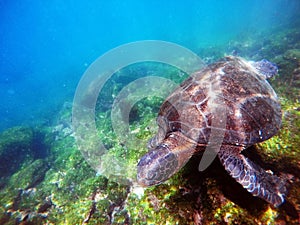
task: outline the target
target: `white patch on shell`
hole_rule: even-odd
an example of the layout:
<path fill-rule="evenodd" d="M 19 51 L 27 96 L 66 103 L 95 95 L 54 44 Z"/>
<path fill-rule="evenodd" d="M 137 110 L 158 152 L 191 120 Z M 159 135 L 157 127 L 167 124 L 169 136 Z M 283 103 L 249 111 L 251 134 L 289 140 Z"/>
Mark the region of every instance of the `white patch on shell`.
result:
<path fill-rule="evenodd" d="M 225 75 L 225 72 L 223 70 L 224 68 L 223 67 L 218 70 L 220 75 Z"/>
<path fill-rule="evenodd" d="M 262 131 L 260 130 L 258 132 L 260 139 L 264 138 L 262 136 Z"/>
<path fill-rule="evenodd" d="M 241 118 L 242 116 L 241 111 L 240 110 L 236 110 L 235 112 L 235 116 L 234 114 L 235 118 Z"/>
<path fill-rule="evenodd" d="M 219 73 L 211 75 L 214 76 L 216 76 L 216 79 L 214 80 L 218 81 L 214 84 L 212 82 L 209 86 L 207 94 L 207 96 L 209 96 L 208 102 L 208 106 L 211 111 L 212 112 L 216 111 L 220 105 L 219 101 L 217 100 L 220 100 L 221 91 L 220 88 L 220 71 L 222 70 L 219 70 Z M 222 72 L 224 73 L 223 70 Z"/>

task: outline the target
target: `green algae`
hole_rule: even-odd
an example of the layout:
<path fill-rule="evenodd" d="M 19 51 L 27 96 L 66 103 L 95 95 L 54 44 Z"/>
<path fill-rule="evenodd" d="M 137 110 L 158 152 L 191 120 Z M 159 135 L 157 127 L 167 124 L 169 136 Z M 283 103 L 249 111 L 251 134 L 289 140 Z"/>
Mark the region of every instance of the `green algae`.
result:
<path fill-rule="evenodd" d="M 129 118 L 130 122 L 129 127 L 126 127 L 122 122 L 115 125 L 118 129 L 123 130 L 122 135 L 117 136 L 113 129 L 110 117 L 110 113 L 98 113 L 96 119 L 99 130 L 98 134 L 100 139 L 107 148 L 107 153 L 101 158 L 102 165 L 106 170 L 106 175 L 111 179 L 119 181 L 122 179 L 127 179 L 131 181 L 135 180 L 136 174 L 136 165 L 139 159 L 147 150 L 146 146 L 149 139 L 154 136 L 157 128 L 155 124 L 156 112 L 152 110 L 152 106 L 161 105 L 162 99 L 152 97 L 143 99 L 135 104 L 133 111 L 137 111 L 134 113 L 130 112 Z M 111 163 L 117 160 L 118 164 L 117 166 Z M 119 167 L 119 171 L 115 169 Z M 113 170 L 114 173 L 110 174 Z M 138 114 L 138 117 L 134 116 Z"/>
<path fill-rule="evenodd" d="M 231 202 L 228 202 L 220 208 L 217 208 L 214 213 L 214 218 L 215 216 L 216 221 L 223 222 L 224 222 L 227 224 L 258 224 L 254 221 L 251 221 L 251 219 L 249 219 L 249 214 L 248 216 L 246 212 L 239 207 L 235 205 L 235 204 Z"/>
<path fill-rule="evenodd" d="M 3 153 L 4 150 L 10 146 L 16 145 L 17 144 L 21 144 L 28 147 L 31 144 L 33 136 L 33 131 L 31 128 L 27 127 L 13 127 L 1 133 L 0 140 L 1 153 Z"/>
<path fill-rule="evenodd" d="M 178 207 L 174 201 L 172 201 L 173 197 L 178 193 L 178 186 L 173 185 L 171 180 L 168 184 L 163 184 L 158 187 L 150 188 L 145 191 L 144 195 L 140 199 L 137 194 L 131 193 L 129 196 L 126 203 L 126 207 L 131 216 L 131 220 L 132 224 L 185 224 L 186 219 L 179 215 L 173 210 Z"/>
<path fill-rule="evenodd" d="M 300 144 L 300 104 L 298 100 L 293 101 L 282 97 L 280 101 L 281 103 L 283 113 L 282 122 L 282 127 L 277 135 L 271 138 L 271 139 L 260 144 L 259 145 L 269 157 L 278 160 L 283 157 L 288 158 L 292 163 L 297 164 L 300 157 L 300 151 L 298 147 Z"/>
<path fill-rule="evenodd" d="M 30 223 L 41 224 L 46 221 L 53 224 L 81 224 L 92 204 L 91 195 L 98 189 L 108 193 L 107 188 L 116 190 L 109 196 L 112 200 L 108 202 L 111 203 L 118 196 L 118 192 L 123 193 L 124 188 L 119 188 L 111 186 L 107 187 L 107 180 L 100 176 L 96 176 L 94 171 L 88 165 L 74 144 L 74 138 L 70 136 L 54 140 L 51 133 L 44 139 L 52 143 L 50 154 L 44 159 L 38 159 L 36 160 L 32 157 L 22 164 L 16 172 L 5 180 L 5 185 L 1 188 L 0 197 L 1 214 L 0 217 L 1 224 L 14 224 L 18 221 L 25 220 Z M 1 146 L 3 147 L 16 145 L 28 148 L 32 145 L 32 132 L 25 132 L 28 128 L 14 128 L 9 131 L 3 132 Z M 102 221 L 107 220 L 106 216 L 102 214 Z M 6 135 L 9 138 L 5 139 Z"/>
<path fill-rule="evenodd" d="M 33 153 L 32 148 L 34 137 L 34 133 L 32 129 L 27 127 L 14 127 L 3 132 L 0 136 L 0 177 L 4 177 L 16 171 L 24 164 L 34 158 L 34 151 Z"/>

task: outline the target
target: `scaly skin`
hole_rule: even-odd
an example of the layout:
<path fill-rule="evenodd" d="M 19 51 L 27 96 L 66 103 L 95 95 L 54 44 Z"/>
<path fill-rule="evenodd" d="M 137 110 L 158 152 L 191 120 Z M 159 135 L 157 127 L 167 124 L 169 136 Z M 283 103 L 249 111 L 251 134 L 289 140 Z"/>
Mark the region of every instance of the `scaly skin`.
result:
<path fill-rule="evenodd" d="M 276 207 L 280 205 L 284 202 L 284 197 L 286 193 L 285 183 L 282 179 L 277 176 L 267 172 L 244 156 L 243 154 L 240 154 L 241 149 L 244 149 L 244 147 L 238 146 L 223 145 L 218 153 L 221 162 L 224 166 L 227 172 L 250 193 L 261 198 L 270 203 Z"/>

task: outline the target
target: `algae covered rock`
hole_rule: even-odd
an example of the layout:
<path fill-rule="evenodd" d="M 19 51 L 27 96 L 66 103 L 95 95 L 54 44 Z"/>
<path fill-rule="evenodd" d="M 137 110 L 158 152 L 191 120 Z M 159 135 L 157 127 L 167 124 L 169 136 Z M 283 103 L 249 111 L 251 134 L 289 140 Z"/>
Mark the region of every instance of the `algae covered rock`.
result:
<path fill-rule="evenodd" d="M 34 132 L 31 128 L 21 127 L 14 127 L 7 130 L 0 134 L 0 177 L 8 176 L 14 172 L 19 168 L 22 163 L 33 158 L 35 154 L 32 152 L 32 148 L 34 136 Z"/>
<path fill-rule="evenodd" d="M 292 67 L 292 70 L 290 74 L 291 80 L 291 85 L 296 86 L 294 87 L 300 88 L 300 49 L 289 49 L 291 50 L 287 50 L 284 55 L 284 58 L 288 60 Z"/>
<path fill-rule="evenodd" d="M 34 212 L 36 207 L 42 208 L 38 205 L 43 201 L 43 195 L 44 191 L 40 190 L 38 186 L 44 179 L 46 173 L 49 168 L 48 162 L 43 159 L 38 159 L 31 162 L 24 163 L 23 166 L 10 177 L 6 179 L 6 185 L 1 188 L 0 197 L 0 204 L 2 208 L 0 212 L 0 218 L 1 224 L 14 224 L 19 222 L 23 220 L 28 217 L 36 217 L 31 221 L 36 221 L 36 224 L 42 224 L 39 222 L 41 216 Z M 7 223 L 3 222 L 6 221 Z"/>
<path fill-rule="evenodd" d="M 291 49 L 287 50 L 284 54 L 284 58 L 294 60 L 300 60 L 300 49 Z"/>
<path fill-rule="evenodd" d="M 6 177 L 11 175 L 24 165 L 29 162 L 29 163 L 35 159 L 44 158 L 48 155 L 48 147 L 49 143 L 46 141 L 45 132 L 37 128 L 23 127 L 20 126 L 11 128 L 5 131 L 0 134 L 0 178 Z"/>

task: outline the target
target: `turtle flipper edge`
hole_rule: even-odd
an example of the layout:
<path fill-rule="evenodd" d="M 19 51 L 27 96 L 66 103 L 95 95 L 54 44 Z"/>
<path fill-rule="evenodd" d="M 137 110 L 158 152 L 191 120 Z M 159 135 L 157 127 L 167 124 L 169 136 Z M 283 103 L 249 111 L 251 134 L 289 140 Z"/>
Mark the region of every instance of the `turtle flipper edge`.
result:
<path fill-rule="evenodd" d="M 227 172 L 249 192 L 255 196 L 257 196 L 277 207 L 284 202 L 284 198 L 286 191 L 285 182 L 279 177 L 268 172 L 267 172 L 240 153 L 242 147 L 238 146 L 234 146 L 226 145 L 227 146 L 222 146 L 218 154 L 221 162 L 224 166 Z"/>

